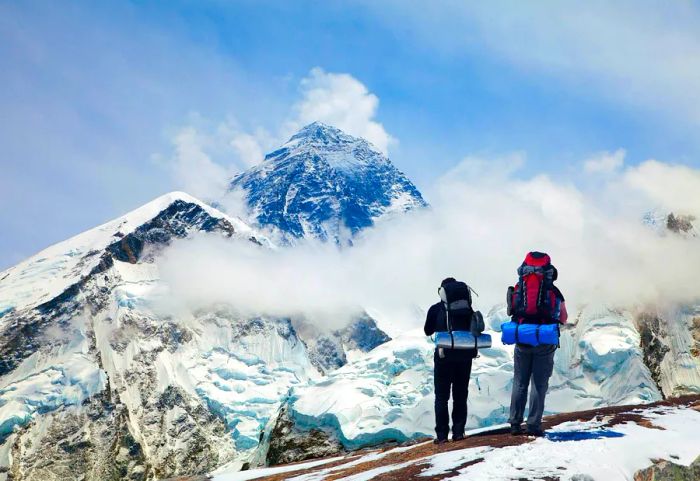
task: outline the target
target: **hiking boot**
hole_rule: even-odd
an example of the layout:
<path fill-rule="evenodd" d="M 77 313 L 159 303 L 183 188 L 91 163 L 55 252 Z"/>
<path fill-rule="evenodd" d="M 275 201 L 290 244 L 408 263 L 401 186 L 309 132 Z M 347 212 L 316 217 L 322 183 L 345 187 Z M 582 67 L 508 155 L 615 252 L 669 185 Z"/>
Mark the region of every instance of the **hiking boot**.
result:
<path fill-rule="evenodd" d="M 449 441 L 445 438 L 436 438 L 433 440 L 433 444 L 437 445 L 441 445 L 446 443 Z"/>
<path fill-rule="evenodd" d="M 452 437 L 452 441 L 460 441 L 465 439 L 465 437 L 463 433 L 461 434 L 454 434 Z"/>
<path fill-rule="evenodd" d="M 532 428 L 528 427 L 527 432 L 529 436 L 539 437 L 543 437 L 545 436 L 545 432 L 540 428 Z"/>
<path fill-rule="evenodd" d="M 523 434 L 523 430 L 520 424 L 512 424 L 510 430 L 511 435 L 513 435 L 514 436 Z"/>

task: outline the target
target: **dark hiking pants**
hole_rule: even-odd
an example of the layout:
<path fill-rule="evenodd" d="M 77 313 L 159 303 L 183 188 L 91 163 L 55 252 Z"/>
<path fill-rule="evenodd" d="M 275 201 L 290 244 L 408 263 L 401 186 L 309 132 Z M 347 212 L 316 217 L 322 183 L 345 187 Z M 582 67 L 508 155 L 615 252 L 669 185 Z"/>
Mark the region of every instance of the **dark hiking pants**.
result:
<path fill-rule="evenodd" d="M 518 425 L 522 423 L 528 394 L 528 386 L 530 386 L 530 395 L 527 425 L 529 430 L 541 430 L 541 425 L 549 379 L 553 371 L 554 357 L 556 346 L 550 345 L 530 346 L 516 345 L 514 353 L 514 376 L 510 408 L 510 414 L 509 423 Z"/>
<path fill-rule="evenodd" d="M 467 405 L 468 387 L 473 359 L 448 360 L 440 359 L 436 356 L 434 373 L 435 391 L 435 398 L 436 434 L 438 439 L 447 439 L 449 431 L 449 417 L 448 402 L 450 398 L 450 391 L 452 391 L 452 430 L 453 436 L 463 436 L 467 418 Z"/>

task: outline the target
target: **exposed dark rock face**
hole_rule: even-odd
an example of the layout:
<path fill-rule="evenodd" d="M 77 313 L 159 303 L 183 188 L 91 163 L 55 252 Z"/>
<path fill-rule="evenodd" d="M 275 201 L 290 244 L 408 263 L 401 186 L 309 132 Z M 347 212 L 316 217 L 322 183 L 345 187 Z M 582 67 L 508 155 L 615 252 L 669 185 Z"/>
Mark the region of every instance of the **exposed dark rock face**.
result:
<path fill-rule="evenodd" d="M 303 322 L 299 323 L 299 335 L 307 347 L 311 363 L 322 373 L 327 373 L 347 364 L 347 352 L 353 350 L 368 352 L 378 346 L 392 340 L 389 336 L 377 326 L 376 321 L 365 313 L 347 326 L 330 332 L 320 332 L 317 327 Z"/>
<path fill-rule="evenodd" d="M 697 219 L 691 215 L 674 215 L 673 213 L 669 213 L 666 219 L 666 225 L 667 229 L 673 232 L 678 233 L 688 233 L 692 231 L 694 227 L 693 222 Z"/>
<path fill-rule="evenodd" d="M 700 316 L 697 316 L 692 319 L 692 334 L 694 345 L 691 349 L 691 353 L 695 358 L 700 358 Z"/>
<path fill-rule="evenodd" d="M 167 245 L 175 238 L 182 238 L 194 229 L 206 232 L 219 232 L 230 237 L 236 232 L 233 226 L 227 219 L 211 217 L 201 206 L 181 200 L 177 200 L 152 219 L 118 241 L 109 246 L 108 250 L 115 259 L 123 262 L 136 263 L 140 258 L 146 246 L 153 245 Z"/>
<path fill-rule="evenodd" d="M 200 401 L 192 398 L 180 388 L 169 386 L 159 397 L 150 399 L 145 403 L 143 423 L 146 428 L 151 428 L 154 434 L 160 431 L 159 426 L 167 427 L 160 440 L 149 435 L 150 446 L 162 461 L 152 467 L 157 478 L 197 473 L 206 473 L 212 471 L 228 459 L 220 459 L 219 454 L 212 446 L 212 439 L 219 439 L 221 443 L 228 443 L 230 437 L 224 422 L 214 414 Z M 177 445 L 186 442 L 182 449 L 177 449 Z"/>
<path fill-rule="evenodd" d="M 312 364 L 315 367 L 322 373 L 326 373 L 339 368 L 347 363 L 347 357 L 342 345 L 339 340 L 334 338 L 329 335 L 319 335 L 316 339 L 310 340 L 306 342 L 307 349 L 309 353 L 309 357 Z"/>
<path fill-rule="evenodd" d="M 661 364 L 664 358 L 670 349 L 663 341 L 663 336 L 665 338 L 663 322 L 658 316 L 649 314 L 643 314 L 637 317 L 637 322 L 645 364 L 649 369 L 654 380 L 659 387 L 659 391 L 663 392 L 661 388 L 661 377 L 662 375 Z"/>
<path fill-rule="evenodd" d="M 112 257 L 105 253 L 98 264 L 91 270 L 89 274 L 70 286 L 55 298 L 30 309 L 17 311 L 13 310 L 5 316 L 0 334 L 0 377 L 12 371 L 24 360 L 45 344 L 47 340 L 43 335 L 46 328 L 52 325 L 65 326 L 71 317 L 83 307 L 76 298 L 79 293 L 90 289 L 88 283 L 108 270 L 113 264 Z M 94 296 L 93 302 L 102 305 L 98 299 Z"/>
<path fill-rule="evenodd" d="M 359 350 L 363 352 L 368 352 L 378 346 L 392 340 L 387 334 L 378 327 L 375 320 L 365 313 L 365 314 L 345 328 L 335 332 L 336 337 L 339 337 L 347 349 L 352 350 Z"/>
<path fill-rule="evenodd" d="M 140 445 L 129 432 L 128 417 L 125 406 L 112 403 L 106 392 L 95 396 L 84 404 L 81 409 L 74 407 L 59 410 L 47 415 L 40 420 L 24 428 L 14 435 L 12 450 L 14 463 L 9 469 L 10 481 L 58 481 L 77 479 L 76 473 L 82 472 L 85 479 L 112 481 L 126 480 L 133 481 L 145 481 L 153 474 Z M 47 428 L 42 430 L 38 423 Z"/>
<path fill-rule="evenodd" d="M 266 460 L 269 465 L 285 464 L 310 459 L 335 455 L 344 451 L 343 446 L 331 431 L 315 428 L 308 430 L 300 430 L 290 418 L 286 409 L 282 409 L 269 436 L 270 441 Z"/>

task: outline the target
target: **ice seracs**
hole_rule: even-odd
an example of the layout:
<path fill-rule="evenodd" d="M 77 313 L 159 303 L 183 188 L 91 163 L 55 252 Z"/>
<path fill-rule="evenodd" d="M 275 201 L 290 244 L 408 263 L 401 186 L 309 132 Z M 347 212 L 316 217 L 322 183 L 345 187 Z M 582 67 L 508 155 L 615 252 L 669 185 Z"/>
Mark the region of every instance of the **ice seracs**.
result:
<path fill-rule="evenodd" d="M 287 403 L 287 412 L 298 429 L 291 434 L 299 438 L 303 431 L 323 427 L 348 450 L 389 441 L 403 441 L 432 435 L 434 427 L 433 405 L 434 401 L 432 364 L 434 345 L 419 329 L 399 336 L 323 378 L 293 387 Z M 556 362 L 548 396 L 547 413 L 557 413 L 613 405 L 659 401 L 662 397 L 644 361 L 640 341 L 631 313 L 616 312 L 601 306 L 588 306 L 580 312 L 577 323 L 562 329 L 561 348 L 555 358 Z M 499 332 L 493 332 L 493 348 L 482 350 L 473 364 L 468 403 L 468 428 L 478 428 L 507 422 L 512 385 L 513 347 L 501 345 Z M 486 320 L 488 326 L 499 326 L 504 319 L 504 307 L 492 310 Z"/>

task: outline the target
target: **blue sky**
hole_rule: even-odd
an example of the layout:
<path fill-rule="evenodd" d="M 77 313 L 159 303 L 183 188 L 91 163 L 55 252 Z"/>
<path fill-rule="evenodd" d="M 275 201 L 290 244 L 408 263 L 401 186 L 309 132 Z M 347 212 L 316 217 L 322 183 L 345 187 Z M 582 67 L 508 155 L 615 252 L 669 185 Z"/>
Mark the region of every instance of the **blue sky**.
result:
<path fill-rule="evenodd" d="M 316 112 L 312 92 L 323 91 L 343 105 L 344 86 L 365 88 L 366 112 L 347 119 L 352 128 L 378 127 L 390 137 L 389 156 L 429 196 L 434 181 L 469 155 L 489 159 L 517 153 L 527 159 L 519 175 L 547 174 L 563 182 L 579 182 L 585 161 L 624 148 L 624 165 L 634 165 L 650 158 L 699 168 L 700 78 L 700 8 L 691 3 L 629 2 L 575 4 L 564 2 L 440 2 L 425 4 L 398 1 L 286 2 L 261 1 L 65 2 L 3 2 L 0 7 L 0 139 L 2 148 L 0 268 L 7 267 L 45 247 L 115 217 L 167 191 L 188 187 L 186 155 L 205 156 L 212 176 L 227 176 L 251 162 L 229 144 L 233 138 L 247 139 L 263 151 L 281 142 L 291 129 Z M 344 118 L 345 113 L 334 111 L 329 118 Z"/>

